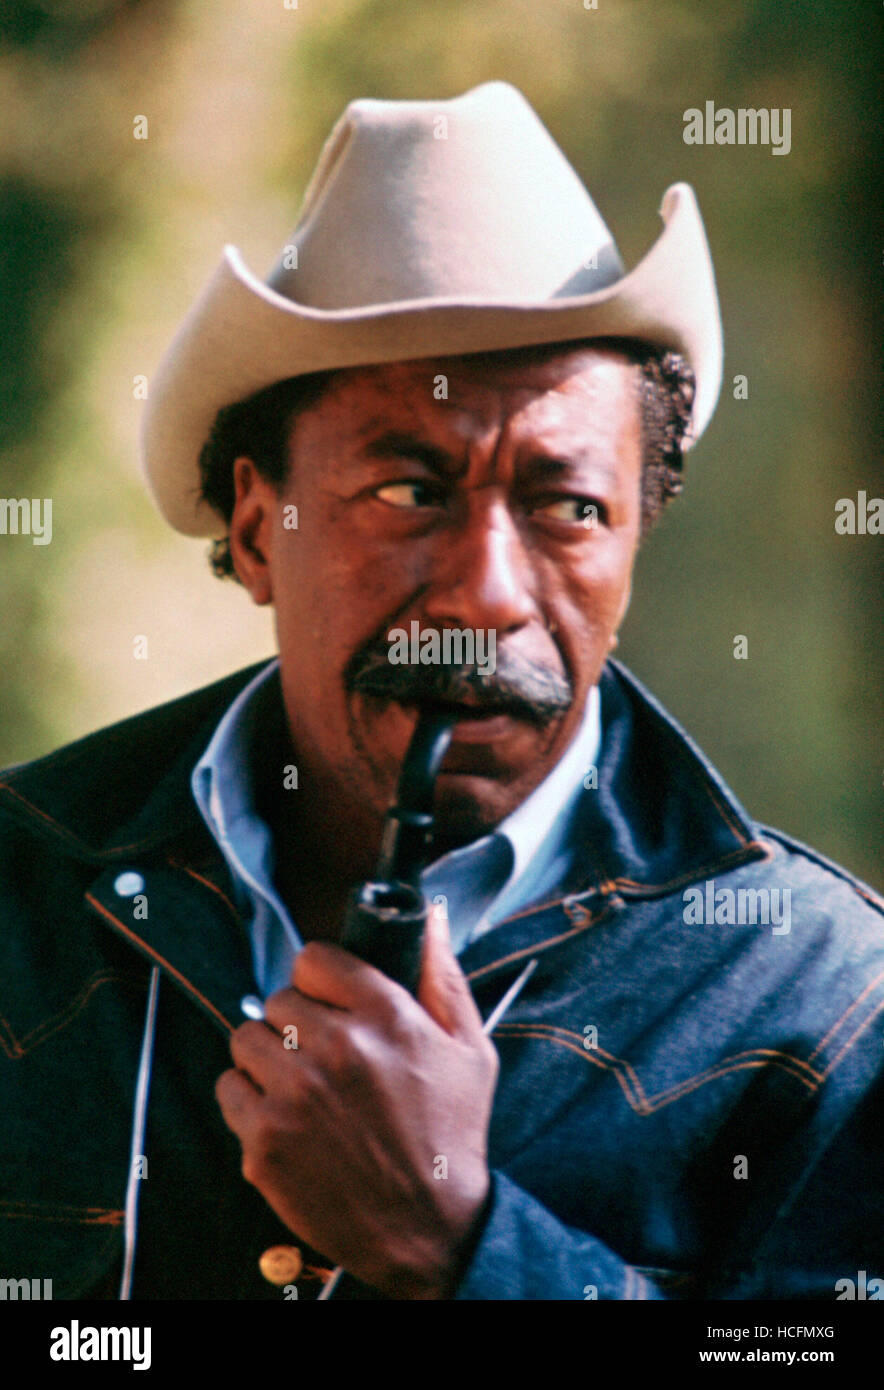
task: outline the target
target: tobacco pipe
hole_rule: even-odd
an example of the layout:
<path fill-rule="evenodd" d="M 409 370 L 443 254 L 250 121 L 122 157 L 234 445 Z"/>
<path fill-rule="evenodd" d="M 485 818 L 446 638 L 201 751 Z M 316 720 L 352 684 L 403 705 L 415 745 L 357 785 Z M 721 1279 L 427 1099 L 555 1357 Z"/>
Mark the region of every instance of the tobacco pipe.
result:
<path fill-rule="evenodd" d="M 420 974 L 423 934 L 431 906 L 419 887 L 420 875 L 429 858 L 432 845 L 434 787 L 457 717 L 453 711 L 427 708 L 420 715 L 403 762 L 395 800 L 386 814 L 376 876 L 353 890 L 348 901 L 341 944 L 416 994 Z M 489 1036 L 538 965 L 532 958 L 484 1023 L 483 1032 Z M 331 1300 L 345 1271 L 337 1265 L 318 1296 L 318 1302 Z"/>
<path fill-rule="evenodd" d="M 395 800 L 386 814 L 375 877 L 354 888 L 348 900 L 341 945 L 416 994 L 420 973 L 423 936 L 431 904 L 419 888 L 420 874 L 428 861 L 432 845 L 434 788 L 436 779 L 450 741 L 457 714 L 451 711 L 428 707 L 421 711 L 401 769 Z"/>

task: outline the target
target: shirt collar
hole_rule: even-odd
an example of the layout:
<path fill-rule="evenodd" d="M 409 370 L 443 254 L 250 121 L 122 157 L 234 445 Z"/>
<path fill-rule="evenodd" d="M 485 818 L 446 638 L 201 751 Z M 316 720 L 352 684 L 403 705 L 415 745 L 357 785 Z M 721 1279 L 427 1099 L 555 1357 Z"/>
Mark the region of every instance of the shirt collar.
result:
<path fill-rule="evenodd" d="M 601 741 L 600 700 L 598 686 L 590 690 L 580 728 L 562 757 L 541 784 L 507 817 L 497 826 L 497 833 L 507 836 L 513 848 L 514 861 L 507 887 L 514 885 L 528 868 L 540 848 L 548 839 L 556 821 L 567 818 L 583 787 L 583 779 L 597 760 Z"/>
<path fill-rule="evenodd" d="M 266 875 L 273 859 L 270 831 L 257 817 L 250 771 L 250 749 L 254 728 L 258 694 L 279 669 L 279 658 L 271 660 L 236 697 L 220 721 L 206 749 L 193 771 L 192 792 L 206 823 L 224 853 L 235 879 L 243 880 L 280 910 L 282 906 Z M 598 757 L 601 735 L 599 690 L 592 687 L 578 732 L 552 771 L 521 805 L 500 823 L 494 833 L 507 839 L 513 851 L 512 867 L 500 889 L 500 897 L 515 886 L 531 866 L 536 867 L 539 854 L 553 856 L 582 786 L 582 779 Z M 448 860 L 488 843 L 488 836 L 438 859 L 428 869 L 443 870 Z"/>
<path fill-rule="evenodd" d="M 270 829 L 258 813 L 255 805 L 252 769 L 252 751 L 260 701 L 259 694 L 278 671 L 280 661 L 275 657 L 240 692 L 221 718 L 209 743 L 193 770 L 191 781 L 192 793 L 207 826 L 225 857 L 240 896 L 243 889 L 264 899 L 285 922 L 289 921 L 288 915 L 273 885 L 274 851 Z"/>
<path fill-rule="evenodd" d="M 221 719 L 205 751 L 194 769 L 192 783 L 197 803 L 211 827 L 227 839 L 235 831 L 236 822 L 243 817 L 255 815 L 252 780 L 248 774 L 251 737 L 254 723 L 255 695 L 279 669 L 279 658 L 274 658 L 239 693 Z M 219 778 L 219 768 L 222 764 L 237 771 L 239 775 L 229 779 Z"/>
<path fill-rule="evenodd" d="M 256 694 L 279 669 L 279 658 L 272 659 L 240 692 L 224 714 L 193 773 L 193 792 L 206 821 L 225 838 L 229 838 L 238 819 L 255 815 L 251 778 L 246 774 L 227 780 L 218 776 L 219 763 L 247 774 Z M 591 688 L 578 734 L 545 780 L 496 829 L 510 840 L 514 853 L 513 879 L 521 875 L 562 810 L 564 801 L 578 794 L 582 779 L 597 760 L 600 743 L 600 701 L 598 687 Z"/>

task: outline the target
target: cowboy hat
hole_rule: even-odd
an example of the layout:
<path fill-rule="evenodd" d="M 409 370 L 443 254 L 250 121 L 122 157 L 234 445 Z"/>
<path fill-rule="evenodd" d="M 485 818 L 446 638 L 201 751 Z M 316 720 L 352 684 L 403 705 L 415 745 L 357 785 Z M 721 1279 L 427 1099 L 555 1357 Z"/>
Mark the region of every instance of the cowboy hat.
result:
<path fill-rule="evenodd" d="M 151 384 L 143 422 L 142 446 L 145 471 L 160 510 L 172 526 L 190 536 L 222 536 L 227 529 L 224 519 L 200 498 L 199 455 L 219 409 L 283 378 L 329 369 L 598 337 L 627 337 L 679 352 L 688 360 L 698 379 L 690 431 L 695 442 L 712 416 L 720 387 L 722 356 L 721 326 L 710 254 L 693 190 L 682 182 L 667 189 L 660 207 L 664 228 L 638 265 L 626 274 L 613 239 L 584 186 L 523 96 L 509 84 L 491 81 L 447 102 L 354 100 L 335 125 L 307 189 L 299 223 L 265 283 L 255 277 L 231 245 L 165 354 Z"/>

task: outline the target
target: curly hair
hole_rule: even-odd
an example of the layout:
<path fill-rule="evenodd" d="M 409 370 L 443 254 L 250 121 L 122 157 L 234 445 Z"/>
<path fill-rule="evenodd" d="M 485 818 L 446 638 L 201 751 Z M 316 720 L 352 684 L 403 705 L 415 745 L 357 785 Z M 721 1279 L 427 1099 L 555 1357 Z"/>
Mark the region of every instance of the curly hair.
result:
<path fill-rule="evenodd" d="M 235 503 L 234 460 L 242 455 L 251 458 L 260 474 L 280 488 L 288 473 L 288 443 L 295 416 L 316 403 L 337 373 L 333 369 L 281 380 L 219 411 L 200 455 L 201 497 L 229 523 Z M 682 491 L 683 451 L 689 429 L 695 390 L 694 373 L 680 354 L 628 339 L 608 338 L 505 351 L 508 358 L 556 350 L 565 351 L 591 344 L 621 353 L 641 368 L 641 409 L 643 444 L 641 511 L 641 539 L 645 537 L 669 500 Z M 208 557 L 217 577 L 237 579 L 227 536 L 212 543 Z"/>

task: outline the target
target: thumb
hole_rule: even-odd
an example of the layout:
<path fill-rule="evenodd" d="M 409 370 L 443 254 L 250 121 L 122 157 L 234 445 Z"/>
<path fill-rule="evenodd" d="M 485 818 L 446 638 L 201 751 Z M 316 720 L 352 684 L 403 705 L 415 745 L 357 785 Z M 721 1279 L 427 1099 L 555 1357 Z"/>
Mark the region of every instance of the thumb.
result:
<path fill-rule="evenodd" d="M 482 1031 L 482 1020 L 471 993 L 468 983 L 452 950 L 445 901 L 431 905 L 424 937 L 421 974 L 417 997 L 418 1001 L 430 1016 L 450 1035 L 469 1038 Z"/>

